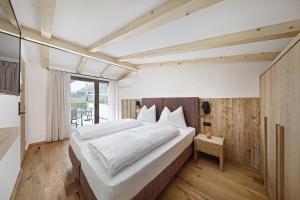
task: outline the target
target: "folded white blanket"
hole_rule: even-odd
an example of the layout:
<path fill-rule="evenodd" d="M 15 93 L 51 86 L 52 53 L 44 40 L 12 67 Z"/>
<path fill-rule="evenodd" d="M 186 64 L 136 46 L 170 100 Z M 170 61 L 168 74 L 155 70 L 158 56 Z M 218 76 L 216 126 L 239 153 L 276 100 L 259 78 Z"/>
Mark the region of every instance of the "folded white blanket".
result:
<path fill-rule="evenodd" d="M 109 134 L 117 132 L 136 127 L 143 125 L 143 123 L 134 119 L 124 119 L 120 120 L 110 121 L 108 122 L 96 124 L 92 126 L 89 126 L 76 129 L 75 130 L 79 135 L 80 139 L 90 139 L 103 136 Z"/>
<path fill-rule="evenodd" d="M 89 148 L 96 158 L 100 160 L 101 163 L 108 173 L 112 176 L 130 164 L 139 159 L 150 152 L 155 149 L 159 146 L 167 142 L 178 135 L 180 131 L 176 128 L 164 125 L 158 124 L 148 124 L 143 126 L 123 131 L 116 134 L 113 134 L 98 138 L 88 143 Z"/>

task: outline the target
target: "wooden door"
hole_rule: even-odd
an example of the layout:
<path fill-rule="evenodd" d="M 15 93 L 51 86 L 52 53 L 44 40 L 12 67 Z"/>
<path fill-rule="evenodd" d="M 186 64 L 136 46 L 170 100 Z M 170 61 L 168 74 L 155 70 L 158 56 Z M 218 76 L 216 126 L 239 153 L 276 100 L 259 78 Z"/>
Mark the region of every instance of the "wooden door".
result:
<path fill-rule="evenodd" d="M 25 141 L 25 116 L 26 118 L 25 111 L 25 66 L 24 62 L 21 62 L 21 73 L 20 77 L 21 79 L 21 83 L 20 90 L 21 88 L 20 99 L 20 148 L 21 164 L 24 158 L 25 152 L 26 139 Z"/>

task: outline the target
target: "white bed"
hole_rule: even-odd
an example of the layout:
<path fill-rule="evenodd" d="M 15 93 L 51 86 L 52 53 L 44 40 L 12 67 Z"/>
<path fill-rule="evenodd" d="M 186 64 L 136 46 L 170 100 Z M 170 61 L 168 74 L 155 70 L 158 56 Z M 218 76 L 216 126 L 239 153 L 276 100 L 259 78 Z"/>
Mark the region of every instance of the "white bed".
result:
<path fill-rule="evenodd" d="M 180 129 L 180 134 L 176 137 L 151 152 L 141 159 L 128 166 L 112 177 L 107 174 L 99 161 L 94 156 L 88 148 L 87 143 L 91 140 L 81 140 L 76 133 L 71 135 L 70 143 L 73 150 L 78 159 L 81 163 L 81 167 L 91 188 L 98 199 L 107 200 L 131 199 L 133 197 L 150 182 L 164 169 L 181 154 L 183 150 L 191 144 L 195 135 L 195 129 L 190 127 L 185 129 Z"/>

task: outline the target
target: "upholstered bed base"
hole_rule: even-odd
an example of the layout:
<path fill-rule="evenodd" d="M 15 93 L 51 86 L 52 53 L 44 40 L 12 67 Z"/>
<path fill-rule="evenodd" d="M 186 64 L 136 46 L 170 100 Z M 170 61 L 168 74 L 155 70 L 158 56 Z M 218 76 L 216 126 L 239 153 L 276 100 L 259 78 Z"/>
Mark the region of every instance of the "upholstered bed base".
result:
<path fill-rule="evenodd" d="M 80 172 L 81 164 L 79 160 L 77 158 L 70 144 L 69 149 L 69 157 L 73 166 L 73 170 L 75 175 L 76 180 L 79 181 L 80 176 Z"/>
<path fill-rule="evenodd" d="M 189 158 L 192 154 L 193 150 L 193 144 L 191 144 L 166 168 L 154 179 L 139 192 L 133 199 L 136 200 L 153 200 L 157 198 L 158 196 L 162 191 L 168 184 L 183 165 Z M 72 163 L 77 181 L 79 181 L 82 191 L 84 194 L 87 200 L 95 200 L 97 199 L 94 194 L 85 177 L 84 173 L 81 168 L 80 162 L 77 158 L 73 151 L 71 146 L 69 146 L 69 156 Z"/>

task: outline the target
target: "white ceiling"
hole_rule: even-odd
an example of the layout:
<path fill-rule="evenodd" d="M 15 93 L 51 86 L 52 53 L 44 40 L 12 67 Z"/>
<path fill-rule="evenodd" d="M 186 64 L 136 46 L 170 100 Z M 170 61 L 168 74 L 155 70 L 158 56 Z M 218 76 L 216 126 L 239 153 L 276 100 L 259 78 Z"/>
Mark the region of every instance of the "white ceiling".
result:
<path fill-rule="evenodd" d="M 207 38 L 229 33 L 238 32 L 244 30 L 257 28 L 263 26 L 279 23 L 296 19 L 300 19 L 300 0 L 226 0 L 183 18 L 177 20 L 153 30 L 150 31 L 106 48 L 103 52 L 110 54 L 117 57 L 129 54 L 168 46 Z"/>
<path fill-rule="evenodd" d="M 300 19 L 300 0 L 224 0 L 224 1 L 185 17 L 176 20 L 170 23 L 105 48 L 102 52 L 114 56 L 121 56 L 133 53 L 206 38 L 215 36 L 259 27 L 297 19 Z M 141 15 L 167 1 L 164 0 L 61 0 L 57 0 L 53 29 L 54 36 L 86 47 L 124 26 Z M 287 45 L 290 39 L 277 40 L 220 48 L 167 56 L 136 60 L 130 62 L 137 63 L 164 61 L 205 57 L 221 56 L 248 53 L 256 53 L 266 51 L 280 51 Z M 22 25 L 27 26 L 36 30 L 40 30 L 40 15 L 38 5 L 38 0 L 18 0 L 11 0 L 19 22 Z M 75 70 L 81 57 L 57 50 L 50 50 L 50 64 L 71 70 Z M 88 60 L 83 72 L 98 75 L 106 65 L 98 61 Z M 28 55 L 33 54 L 33 60 L 40 62 L 40 58 L 37 59 L 36 51 L 37 45 L 26 45 L 29 51 Z M 104 75 L 117 77 L 125 70 L 114 67 Z"/>
<path fill-rule="evenodd" d="M 167 0 L 86 0 L 56 0 L 56 7 L 53 28 L 53 35 L 60 38 L 80 45 L 86 47 L 123 26 L 164 2 Z M 40 30 L 40 13 L 38 5 L 39 5 L 38 0 L 26 0 L 26 5 L 23 0 L 11 0 L 18 19 L 19 23 L 25 26 L 38 30 Z"/>

